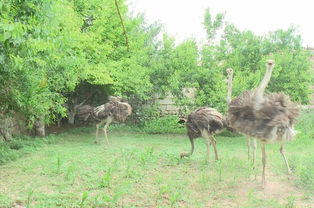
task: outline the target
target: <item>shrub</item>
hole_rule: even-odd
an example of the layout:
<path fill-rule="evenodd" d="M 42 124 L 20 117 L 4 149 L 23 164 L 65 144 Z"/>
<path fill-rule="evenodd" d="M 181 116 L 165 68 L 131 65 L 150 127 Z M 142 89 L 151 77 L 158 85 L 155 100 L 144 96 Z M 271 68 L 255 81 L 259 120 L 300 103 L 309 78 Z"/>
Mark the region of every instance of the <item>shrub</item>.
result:
<path fill-rule="evenodd" d="M 185 128 L 182 128 L 178 122 L 178 117 L 173 115 L 168 115 L 166 116 L 161 117 L 151 120 L 145 121 L 141 129 L 145 132 L 148 133 L 154 134 L 167 133 L 185 133 Z"/>

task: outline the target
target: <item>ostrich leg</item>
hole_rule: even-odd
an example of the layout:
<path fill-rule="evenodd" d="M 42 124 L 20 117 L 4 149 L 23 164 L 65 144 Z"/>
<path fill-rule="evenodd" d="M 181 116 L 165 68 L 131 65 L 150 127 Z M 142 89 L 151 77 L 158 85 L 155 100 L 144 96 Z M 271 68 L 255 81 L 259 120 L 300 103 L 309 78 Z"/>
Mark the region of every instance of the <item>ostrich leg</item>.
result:
<path fill-rule="evenodd" d="M 211 141 L 213 145 L 215 154 L 215 160 L 219 160 L 218 157 L 218 152 L 216 146 L 216 140 L 213 134 L 211 137 Z"/>
<path fill-rule="evenodd" d="M 252 160 L 253 169 L 255 169 L 255 164 L 256 154 L 257 142 L 255 138 L 253 138 L 253 162 Z"/>
<path fill-rule="evenodd" d="M 246 136 L 247 146 L 248 160 L 250 166 L 250 151 L 251 143 L 250 142 L 251 140 L 249 136 Z"/>
<path fill-rule="evenodd" d="M 107 121 L 104 120 L 102 121 L 96 125 L 96 138 L 94 143 L 96 144 L 99 143 L 99 127 L 105 123 Z"/>
<path fill-rule="evenodd" d="M 210 152 L 211 140 L 209 138 L 205 138 L 206 143 L 207 147 L 207 160 L 209 163 L 210 159 Z"/>
<path fill-rule="evenodd" d="M 191 156 L 193 154 L 194 150 L 194 139 L 190 137 L 189 138 L 191 144 L 191 148 L 190 152 L 187 153 L 183 152 L 180 154 L 180 158 L 187 157 Z"/>
<path fill-rule="evenodd" d="M 288 162 L 284 153 L 284 145 L 282 144 L 281 143 L 280 152 L 284 159 L 287 169 L 289 176 L 292 172 L 289 166 Z"/>
<path fill-rule="evenodd" d="M 261 145 L 262 151 L 262 160 L 263 166 L 262 179 L 262 183 L 264 189 L 265 187 L 265 176 L 266 160 L 267 159 L 266 152 L 266 145 L 263 141 Z"/>
<path fill-rule="evenodd" d="M 212 141 L 212 139 L 208 132 L 205 130 L 204 129 L 201 133 L 203 138 L 204 138 L 206 143 L 207 149 L 207 160 L 209 163 L 210 159 L 210 148 Z"/>
<path fill-rule="evenodd" d="M 106 124 L 104 126 L 103 130 L 104 132 L 107 144 L 108 146 L 109 144 L 109 142 L 107 134 L 107 129 L 111 122 L 112 122 L 112 118 L 110 117 L 109 117 L 105 120 Z"/>

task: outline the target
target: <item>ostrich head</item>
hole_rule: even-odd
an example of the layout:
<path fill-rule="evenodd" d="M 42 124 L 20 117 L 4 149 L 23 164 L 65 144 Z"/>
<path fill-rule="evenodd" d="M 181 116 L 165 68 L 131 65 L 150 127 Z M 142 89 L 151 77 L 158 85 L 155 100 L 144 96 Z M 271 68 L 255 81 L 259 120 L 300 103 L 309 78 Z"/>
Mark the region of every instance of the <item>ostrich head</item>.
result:
<path fill-rule="evenodd" d="M 272 69 L 275 65 L 275 61 L 271 59 L 269 59 L 268 61 L 267 59 L 266 65 L 267 69 Z"/>
<path fill-rule="evenodd" d="M 181 116 L 180 118 L 179 116 L 179 120 L 178 123 L 182 126 L 184 126 L 186 124 L 187 120 L 187 116 Z"/>
<path fill-rule="evenodd" d="M 228 75 L 232 75 L 233 73 L 233 69 L 232 68 L 228 68 L 227 70 L 226 68 L 226 71 Z"/>

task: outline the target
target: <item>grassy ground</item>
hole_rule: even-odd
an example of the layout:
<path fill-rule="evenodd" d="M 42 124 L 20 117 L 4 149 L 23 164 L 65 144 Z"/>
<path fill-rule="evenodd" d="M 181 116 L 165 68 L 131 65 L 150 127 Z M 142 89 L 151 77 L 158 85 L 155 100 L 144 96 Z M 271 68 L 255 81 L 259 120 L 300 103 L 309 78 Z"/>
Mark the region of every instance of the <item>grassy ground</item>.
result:
<path fill-rule="evenodd" d="M 287 177 L 284 163 L 278 150 L 279 146 L 275 144 L 267 146 L 268 160 L 267 168 L 266 189 L 262 191 L 260 182 L 261 168 L 260 150 L 258 148 L 257 170 L 253 171 L 249 168 L 247 160 L 245 138 L 217 136 L 220 161 L 214 163 L 212 150 L 212 159 L 208 164 L 205 160 L 206 146 L 202 139 L 196 140 L 196 150 L 192 157 L 180 160 L 179 156 L 180 152 L 189 150 L 190 145 L 186 135 L 155 135 L 143 134 L 132 131 L 123 131 L 113 128 L 109 134 L 111 144 L 108 148 L 104 143 L 100 145 L 93 144 L 94 134 L 94 129 L 78 129 L 58 135 L 55 143 L 42 145 L 38 150 L 32 152 L 13 162 L 0 166 L 0 207 L 131 207 L 290 207 L 314 207 L 314 138 L 314 112 L 305 112 L 300 119 L 298 127 L 302 132 L 297 139 L 287 144 L 287 155 L 294 173 L 292 177 Z"/>

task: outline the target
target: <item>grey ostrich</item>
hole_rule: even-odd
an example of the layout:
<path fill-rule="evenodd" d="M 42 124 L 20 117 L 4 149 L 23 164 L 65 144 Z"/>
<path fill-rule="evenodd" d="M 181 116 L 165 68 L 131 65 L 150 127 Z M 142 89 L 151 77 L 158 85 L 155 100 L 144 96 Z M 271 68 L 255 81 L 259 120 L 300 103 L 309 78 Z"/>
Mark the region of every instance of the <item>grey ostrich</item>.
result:
<path fill-rule="evenodd" d="M 288 162 L 284 153 L 284 143 L 292 139 L 296 134 L 294 127 L 298 113 L 297 105 L 290 100 L 289 96 L 282 93 L 272 93 L 264 95 L 264 92 L 270 80 L 273 68 L 275 64 L 273 60 L 268 60 L 266 64 L 266 72 L 263 79 L 257 88 L 251 91 L 247 91 L 242 94 L 230 102 L 228 111 L 229 115 L 229 123 L 231 127 L 237 131 L 246 135 L 260 140 L 262 149 L 262 161 L 263 165 L 262 178 L 262 184 L 265 188 L 265 178 L 266 154 L 265 145 L 268 143 L 277 142 L 281 143 L 280 152 L 285 162 L 287 169 L 289 175 L 291 172 Z"/>
<path fill-rule="evenodd" d="M 190 152 L 184 152 L 180 154 L 181 158 L 189 156 L 193 154 L 194 150 L 194 139 L 201 137 L 205 139 L 207 147 L 207 156 L 208 162 L 210 159 L 210 148 L 211 144 L 213 145 L 215 154 L 215 160 L 218 160 L 218 154 L 216 146 L 216 140 L 214 134 L 223 129 L 225 125 L 224 118 L 216 109 L 207 107 L 200 107 L 188 115 L 187 119 L 185 121 L 188 136 L 191 144 L 191 148 Z"/>
<path fill-rule="evenodd" d="M 228 79 L 227 82 L 228 82 L 227 99 L 227 106 L 229 106 L 231 101 L 232 93 L 233 75 L 233 69 L 231 68 L 229 68 L 226 70 Z M 246 135 L 247 148 L 248 160 L 250 163 L 251 147 L 251 140 L 250 136 Z M 253 144 L 253 150 L 252 155 L 253 153 L 253 159 L 252 163 L 254 169 L 255 167 L 256 149 L 257 144 L 256 143 L 256 139 L 254 138 L 252 138 Z M 229 131 L 230 129 L 233 131 L 235 130 L 233 129 L 228 125 Z M 252 93 L 254 91 L 249 91 L 249 93 Z M 235 102 L 236 98 L 235 100 L 232 102 Z"/>
<path fill-rule="evenodd" d="M 109 142 L 107 134 L 107 129 L 111 122 L 124 122 L 128 116 L 132 113 L 132 108 L 128 103 L 124 102 L 123 102 L 117 97 L 110 96 L 109 98 L 109 102 L 94 108 L 93 113 L 94 118 L 100 121 L 101 122 L 96 125 L 96 136 L 95 143 L 99 143 L 99 127 L 104 124 L 104 126 L 103 130 L 105 134 L 105 138 L 108 145 L 109 145 Z"/>

